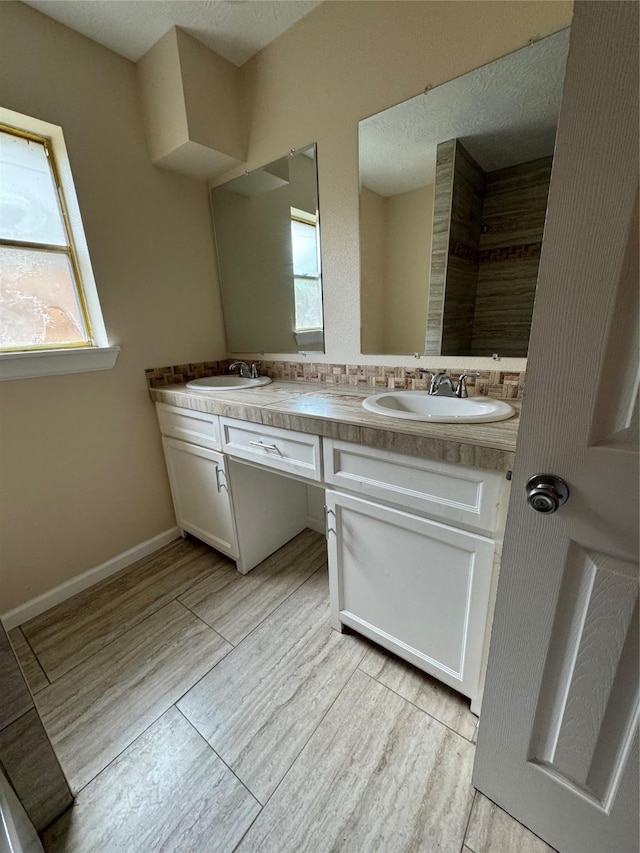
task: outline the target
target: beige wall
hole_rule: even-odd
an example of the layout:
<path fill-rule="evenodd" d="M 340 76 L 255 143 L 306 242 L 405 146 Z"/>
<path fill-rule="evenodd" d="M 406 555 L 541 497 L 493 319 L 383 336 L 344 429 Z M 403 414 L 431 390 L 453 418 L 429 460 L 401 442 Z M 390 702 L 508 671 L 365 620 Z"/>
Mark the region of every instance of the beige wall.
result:
<path fill-rule="evenodd" d="M 384 353 L 414 353 L 423 351 L 426 329 L 433 216 L 434 185 L 414 189 L 386 199 L 387 246 L 386 269 L 386 313 Z"/>
<path fill-rule="evenodd" d="M 380 356 L 360 356 L 357 122 L 392 105 L 471 70 L 528 43 L 529 39 L 561 29 L 570 23 L 572 3 L 561 0 L 554 2 L 492 2 L 488 0 L 429 2 L 376 2 L 330 0 L 315 9 L 243 67 L 249 126 L 249 168 L 255 167 L 281 156 L 291 148 L 318 141 L 319 194 L 322 226 L 327 362 L 380 363 Z M 385 364 L 409 365 L 406 357 L 385 357 Z M 453 360 L 439 360 L 451 366 L 469 366 L 470 358 Z M 495 369 L 490 358 L 477 363 Z M 431 358 L 421 363 L 437 364 L 438 359 Z M 516 367 L 524 367 L 524 360 L 516 360 Z M 501 366 L 508 370 L 513 366 L 505 361 Z"/>
<path fill-rule="evenodd" d="M 423 350 L 426 327 L 433 218 L 434 186 L 426 186 L 388 197 L 383 197 L 363 186 L 360 191 L 360 251 L 362 351 L 366 353 L 401 353 L 410 354 Z M 387 362 L 385 356 L 378 356 L 378 361 Z"/>
<path fill-rule="evenodd" d="M 0 390 L 0 613 L 5 611 L 175 525 L 154 410 L 146 392 L 144 368 L 225 357 L 226 352 L 216 280 L 215 262 L 206 185 L 150 165 L 134 81 L 134 65 L 23 5 L 10 2 L 0 4 L 0 102 L 6 107 L 63 126 L 107 330 L 112 342 L 123 347 L 115 370 L 1 383 Z"/>
<path fill-rule="evenodd" d="M 385 198 L 363 186 L 360 192 L 360 268 L 363 292 L 366 296 L 362 303 L 362 352 L 367 353 L 375 353 L 384 352 L 385 313 L 386 230 L 386 214 Z"/>
<path fill-rule="evenodd" d="M 206 191 L 205 185 L 151 166 L 145 142 L 132 64 L 19 3 L 0 2 L 0 100 L 4 106 L 63 126 L 109 335 L 123 350 L 113 371 L 3 383 L 0 429 L 1 612 L 11 608 L 161 532 L 175 523 L 153 410 L 146 395 L 143 368 L 226 356 Z M 323 248 L 327 361 L 379 362 L 379 356 L 359 356 L 359 291 L 357 121 L 469 70 L 570 22 L 571 2 L 341 2 L 325 2 L 242 68 L 250 143 L 248 167 L 259 166 L 317 140 Z M 388 363 L 408 364 L 407 358 L 384 359 Z"/>

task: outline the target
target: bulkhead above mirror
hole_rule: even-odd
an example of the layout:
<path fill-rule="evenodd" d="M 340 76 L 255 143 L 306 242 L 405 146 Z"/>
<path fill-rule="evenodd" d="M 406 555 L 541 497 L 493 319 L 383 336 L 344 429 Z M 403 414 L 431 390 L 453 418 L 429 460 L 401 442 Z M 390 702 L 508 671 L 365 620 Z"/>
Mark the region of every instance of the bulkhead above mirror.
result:
<path fill-rule="evenodd" d="M 324 352 L 323 306 L 320 255 L 319 217 L 316 148 L 314 144 L 294 151 L 285 157 L 212 189 L 211 197 L 226 337 L 230 353 L 262 352 L 268 353 Z"/>
<path fill-rule="evenodd" d="M 569 38 L 568 28 L 517 51 L 359 123 L 361 306 L 361 350 L 367 354 L 422 354 L 434 356 L 477 356 L 526 357 Z"/>

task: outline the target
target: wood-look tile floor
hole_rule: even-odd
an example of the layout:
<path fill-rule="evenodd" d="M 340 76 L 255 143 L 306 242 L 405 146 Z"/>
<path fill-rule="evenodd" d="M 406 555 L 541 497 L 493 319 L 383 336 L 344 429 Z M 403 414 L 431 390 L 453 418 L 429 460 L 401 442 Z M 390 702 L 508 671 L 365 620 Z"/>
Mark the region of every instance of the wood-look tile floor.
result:
<path fill-rule="evenodd" d="M 44 849 L 61 853 L 204 853 L 240 851 L 382 853 L 409 851 L 451 853 L 542 853 L 551 849 L 471 787 L 476 721 L 465 698 L 356 635 L 335 633 L 330 627 L 325 542 L 320 535 L 306 530 L 247 576 L 238 575 L 232 562 L 193 539 L 180 540 L 9 633 L 50 737 L 77 798 L 75 804 L 44 833 Z"/>

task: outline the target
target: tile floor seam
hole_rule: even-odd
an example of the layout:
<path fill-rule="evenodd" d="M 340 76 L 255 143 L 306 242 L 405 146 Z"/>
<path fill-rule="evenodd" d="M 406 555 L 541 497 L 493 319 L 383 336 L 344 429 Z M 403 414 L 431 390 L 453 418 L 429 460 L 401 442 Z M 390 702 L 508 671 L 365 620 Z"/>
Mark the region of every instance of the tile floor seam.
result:
<path fill-rule="evenodd" d="M 263 805 L 264 809 L 281 786 L 286 778 L 289 774 L 302 753 L 312 738 L 347 686 L 351 681 L 359 666 L 357 665 L 353 670 L 349 677 L 345 682 L 343 686 L 320 719 L 318 723 L 303 744 L 291 762 L 289 766 L 276 786 Z"/>
<path fill-rule="evenodd" d="M 240 783 L 240 789 L 250 796 L 251 808 L 258 810 L 246 830 L 242 832 L 242 824 L 238 824 L 238 830 L 243 833 L 236 843 L 230 837 L 227 852 L 238 850 L 242 845 L 254 826 L 260 835 L 261 830 L 256 827 L 256 820 L 261 819 L 269 823 L 273 814 L 276 818 L 281 810 L 282 802 L 271 802 L 275 794 L 280 791 L 280 801 L 288 800 L 284 805 L 288 809 L 295 807 L 295 803 L 290 802 L 290 795 L 293 788 L 297 791 L 298 782 L 290 775 L 295 772 L 297 776 L 307 774 L 307 780 L 310 772 L 314 774 L 320 770 L 314 757 L 317 752 L 320 756 L 324 749 L 323 740 L 318 734 L 321 726 L 327 724 L 327 718 L 334 710 L 338 700 L 344 700 L 344 694 L 355 679 L 363 675 L 368 677 L 370 684 L 376 684 L 385 690 L 387 694 L 379 694 L 379 698 L 386 696 L 385 704 L 392 701 L 389 697 L 394 696 L 399 699 L 407 710 L 412 706 L 426 716 L 428 721 L 422 722 L 421 727 L 430 727 L 434 723 L 440 723 L 440 738 L 449 739 L 447 734 L 443 733 L 441 728 L 447 729 L 452 733 L 468 743 L 471 749 L 475 750 L 475 743 L 428 711 L 418 705 L 413 701 L 387 685 L 378 676 L 370 674 L 363 669 L 364 661 L 370 646 L 375 646 L 375 643 L 369 644 L 355 631 L 346 631 L 345 643 L 354 642 L 354 647 L 347 650 L 348 666 L 343 668 L 341 677 L 336 682 L 336 688 L 344 680 L 337 693 L 304 741 L 296 751 L 295 755 L 287 754 L 287 760 L 281 763 L 281 767 L 286 768 L 280 780 L 270 795 L 262 802 L 208 741 L 189 718 L 178 706 L 185 696 L 198 685 L 200 681 L 212 672 L 218 664 L 222 660 L 235 649 L 239 648 L 247 640 L 285 605 L 293 595 L 303 589 L 305 584 L 315 578 L 319 582 L 326 573 L 326 564 L 325 560 L 321 565 L 307 577 L 290 590 L 286 596 L 274 606 L 268 603 L 269 611 L 247 634 L 234 645 L 219 631 L 179 599 L 184 596 L 197 584 L 202 581 L 202 577 L 194 581 L 178 593 L 168 592 L 172 597 L 164 602 L 161 607 L 155 609 L 117 636 L 109 640 L 105 645 L 93 652 L 85 659 L 52 682 L 50 680 L 21 627 L 20 632 L 26 643 L 25 653 L 29 648 L 35 660 L 41 668 L 47 683 L 36 695 L 36 704 L 39 695 L 58 682 L 62 682 L 64 688 L 64 677 L 69 674 L 71 684 L 67 686 L 71 689 L 74 684 L 74 679 L 71 674 L 76 672 L 77 668 L 117 642 L 123 640 L 124 646 L 131 645 L 131 639 L 124 639 L 130 631 L 134 630 L 159 613 L 165 607 L 172 607 L 174 601 L 181 605 L 183 615 L 182 619 L 193 617 L 199 621 L 191 623 L 202 633 L 205 627 L 214 633 L 224 645 L 225 650 L 223 656 L 205 673 L 186 689 L 183 695 L 174 699 L 172 704 L 153 714 L 154 718 L 143 729 L 130 739 L 106 765 L 95 772 L 74 794 L 74 798 L 79 797 L 83 803 L 91 803 L 93 795 L 91 791 L 84 795 L 85 790 L 95 782 L 101 786 L 107 780 L 101 779 L 103 772 L 112 773 L 114 764 L 123 760 L 123 756 L 131 749 L 135 748 L 140 738 L 148 736 L 150 729 L 158 725 L 165 714 L 178 712 L 180 716 L 199 737 L 200 741 L 204 741 L 208 749 L 202 753 L 210 756 L 206 761 L 214 761 L 214 757 L 220 762 L 221 772 L 228 772 L 232 775 L 228 778 Z M 462 847 L 453 844 L 449 847 L 450 853 L 492 853 L 476 843 L 472 847 L 467 840 L 472 824 L 474 810 L 477 806 L 482 795 L 473 786 L 470 774 L 468 783 L 465 772 L 464 787 L 459 787 L 460 795 L 459 806 L 456 810 L 456 826 L 463 830 L 460 837 L 456 831 L 456 843 L 461 836 L 462 840 Z M 456 741 L 452 740 L 455 754 L 465 753 L 467 764 L 473 754 L 468 752 L 469 748 L 460 744 L 455 748 Z M 328 622 L 322 622 L 313 633 L 313 637 L 325 632 L 334 633 Z M 276 617 L 272 629 L 277 637 L 282 620 Z M 317 748 L 311 748 L 310 743 L 314 738 L 320 742 L 319 753 Z M 176 761 L 179 766 L 184 766 L 184 760 L 177 754 Z M 118 674 L 114 672 L 113 679 L 109 678 L 110 683 L 119 678 Z M 209 577 L 216 569 L 211 569 L 203 577 Z M 106 658 L 113 658 L 113 652 L 106 652 Z M 284 792 L 282 787 L 287 779 L 289 784 Z M 203 632 L 203 642 L 207 643 L 207 633 Z M 265 815 L 264 810 L 271 803 L 271 807 Z M 57 822 L 53 820 L 49 825 L 48 830 Z M 509 816 L 510 820 L 518 824 L 520 823 Z M 214 639 L 208 634 L 209 643 Z M 393 847 L 381 853 L 389 853 Z M 358 655 L 362 644 L 362 654 Z M 187 647 L 186 654 L 188 659 L 189 651 Z M 213 703 L 214 712 L 217 704 Z M 68 809 L 64 814 L 69 815 Z M 347 751 L 346 758 L 350 757 Z M 310 765 L 309 754 L 312 760 Z M 243 606 L 241 601 L 238 606 Z M 259 614 L 261 609 L 257 608 Z M 77 675 L 75 680 L 77 684 Z"/>
<path fill-rule="evenodd" d="M 288 774 L 307 744 L 327 715 L 352 678 L 354 674 L 359 668 L 359 664 L 357 664 L 348 678 L 334 699 L 321 717 L 316 725 L 298 751 L 284 774 L 278 783 L 276 787 L 265 801 L 264 804 L 257 796 L 244 782 L 242 783 L 256 800 L 261 804 L 263 809 L 265 807 L 282 783 L 284 779 Z M 227 652 L 221 660 L 219 661 L 204 675 L 178 699 L 176 701 L 176 707 L 178 702 L 182 701 L 188 692 L 192 689 L 216 667 L 221 661 L 225 659 L 230 652 Z M 203 737 L 210 747 L 213 748 L 187 716 L 178 708 L 183 715 L 196 730 L 201 737 Z M 230 770 L 236 775 L 230 766 L 214 748 L 216 753 Z M 314 636 L 322 631 L 326 630 L 326 628 L 319 628 L 314 632 Z M 241 644 L 251 635 L 247 635 L 235 648 L 240 648 Z M 362 661 L 367 653 L 366 647 L 363 651 L 360 663 Z M 315 572 L 306 580 L 310 580 L 317 572 Z M 240 777 L 236 777 L 241 781 Z"/>
<path fill-rule="evenodd" d="M 233 646 L 208 670 L 199 678 L 191 685 L 175 700 L 174 704 L 176 704 L 184 699 L 187 694 L 193 689 L 206 677 L 232 652 L 239 647 L 239 643 L 238 646 Z M 207 623 L 203 623 L 211 630 L 213 630 Z M 224 640 L 227 645 L 231 645 L 228 641 Z M 191 613 L 191 611 L 183 605 L 188 612 Z M 219 632 L 213 631 L 217 634 Z M 189 721 L 192 726 L 194 725 Z M 204 620 L 200 620 L 201 622 Z M 218 636 L 222 636 L 218 634 Z"/>
<path fill-rule="evenodd" d="M 285 598 L 280 601 L 267 613 L 264 616 L 250 631 L 235 644 L 224 635 L 220 630 L 209 623 L 202 617 L 198 617 L 203 621 L 231 645 L 238 647 L 256 630 L 284 604 L 288 601 L 290 597 L 312 578 L 316 573 L 322 570 L 321 566 L 289 592 Z M 179 602 L 197 616 L 197 614 L 183 602 Z"/>
<path fill-rule="evenodd" d="M 475 748 L 476 745 L 474 741 L 457 731 L 450 725 L 444 722 L 402 694 L 387 685 L 376 676 L 374 676 L 364 670 L 358 665 L 359 671 L 376 681 L 384 687 L 410 704 L 464 740 L 469 743 Z"/>
<path fill-rule="evenodd" d="M 168 607 L 175 602 L 192 615 L 190 611 L 176 599 L 172 599 L 171 601 L 167 601 L 162 607 L 146 616 L 138 622 L 94 652 L 86 658 L 76 664 L 60 676 L 52 681 L 45 687 L 40 690 L 37 695 L 44 693 L 52 687 L 57 685 L 79 667 L 84 665 L 93 658 L 115 643 L 121 640 L 129 633 L 133 630 L 139 628 L 145 622 L 158 614 L 164 607 Z M 218 634 L 215 630 L 204 623 L 207 628 L 215 633 L 228 645 L 227 641 Z M 226 657 L 227 651 L 223 657 Z"/>
<path fill-rule="evenodd" d="M 260 807 L 259 815 L 262 811 L 264 805 L 241 778 L 236 773 L 230 765 L 214 748 L 206 739 L 194 724 L 179 707 L 175 703 L 172 707 L 180 714 L 197 735 L 216 756 L 225 766 L 234 777 L 238 781 L 251 797 Z"/>
<path fill-rule="evenodd" d="M 183 589 L 172 598 L 168 599 L 139 620 L 134 622 L 124 630 L 113 637 L 106 643 L 90 655 L 77 663 L 71 669 L 67 670 L 57 677 L 52 677 L 45 667 L 45 664 L 41 661 L 32 644 L 28 636 L 22 628 L 22 626 L 18 626 L 27 644 L 32 652 L 49 683 L 49 685 L 59 680 L 81 663 L 88 659 L 115 640 L 119 639 L 130 630 L 143 622 L 148 618 L 156 613 L 164 607 L 174 601 L 179 601 L 179 597 L 187 593 L 194 585 L 210 575 L 216 570 L 223 561 L 217 562 L 215 567 L 206 572 L 202 577 L 194 578 L 192 582 L 189 582 L 189 586 Z M 110 577 L 96 583 L 76 595 L 87 594 L 103 583 L 110 582 L 121 573 L 133 572 L 137 568 L 135 564 L 124 568 Z M 39 618 L 54 610 L 71 599 L 67 599 L 59 604 L 52 607 L 35 618 Z M 192 559 L 195 559 L 202 555 L 195 553 Z M 150 560 L 155 555 L 150 555 L 146 560 Z M 174 542 L 164 547 L 168 549 Z M 33 620 L 28 620 L 24 625 Z M 39 690 L 44 690 L 44 687 Z"/>
<path fill-rule="evenodd" d="M 248 632 L 246 636 L 241 639 L 234 648 L 240 648 L 245 641 L 256 631 L 263 625 L 265 621 L 273 616 L 277 611 L 281 607 L 290 599 L 293 594 L 299 590 L 319 572 L 324 571 L 326 567 L 322 566 L 317 569 L 297 587 L 284 599 L 271 611 L 258 623 Z"/>
<path fill-rule="evenodd" d="M 228 644 L 232 647 L 232 649 L 236 648 L 236 644 L 233 643 L 218 630 L 215 628 L 202 617 L 195 612 L 177 597 L 174 601 L 180 605 L 208 628 L 212 630 Z"/>
<path fill-rule="evenodd" d="M 478 789 L 474 789 L 474 805 L 476 799 L 481 796 L 494 806 L 498 813 L 504 813 L 512 821 L 519 825 L 524 830 L 550 849 L 551 853 L 558 853 L 558 851 L 554 848 L 540 836 L 504 809 L 496 802 L 483 793 Z M 494 853 L 490 850 L 486 851 L 477 851 L 466 842 L 466 834 L 465 841 L 467 847 L 474 853 Z M 468 833 L 473 807 L 469 817 L 466 833 Z"/>
<path fill-rule="evenodd" d="M 120 633 L 113 637 L 106 643 L 57 677 L 52 677 L 47 670 L 33 648 L 31 643 L 21 626 L 18 626 L 27 644 L 31 650 L 48 683 L 45 687 L 40 688 L 39 693 L 45 690 L 54 683 L 59 681 L 83 663 L 127 633 L 132 629 L 142 624 L 147 619 L 172 602 L 176 601 L 217 634 L 226 642 L 235 647 L 241 643 L 233 644 L 215 628 L 208 623 L 181 601 L 180 597 L 185 595 L 190 589 L 212 574 L 225 563 L 227 559 L 220 559 L 212 569 L 208 571 L 203 577 L 195 578 L 189 586 L 182 590 L 174 597 L 168 600 L 139 620 L 130 625 Z M 295 588 L 271 611 L 239 642 L 242 642 L 268 618 L 303 585 L 321 569 L 319 568 Z M 120 570 L 124 573 L 133 571 L 134 566 L 130 566 Z M 168 548 L 175 543 L 170 543 L 164 548 Z M 144 560 L 151 560 L 152 555 Z M 54 610 L 57 605 L 48 610 Z M 97 586 L 103 582 L 98 582 Z M 87 591 L 91 590 L 90 586 Z"/>
<path fill-rule="evenodd" d="M 157 723 L 160 719 L 172 706 L 165 709 L 142 731 L 125 746 L 102 768 L 76 791 L 70 786 L 71 791 L 75 801 L 79 794 L 83 791 L 104 772 L 128 749 L 153 726 Z M 70 807 L 73 808 L 73 803 Z M 64 766 L 62 768 L 64 773 Z"/>
<path fill-rule="evenodd" d="M 465 846 L 474 853 L 475 851 L 467 842 L 467 838 L 471 821 L 471 818 L 478 793 L 477 789 L 474 788 L 474 794 L 471 802 L 471 806 L 469 810 L 469 814 L 467 820 L 463 836 L 463 841 L 462 845 L 461 852 L 463 851 Z"/>
<path fill-rule="evenodd" d="M 37 655 L 24 631 L 20 625 L 16 626 L 24 640 L 25 643 L 31 652 L 41 670 L 43 675 L 47 682 L 47 686 L 41 687 L 37 690 L 33 690 L 27 680 L 25 674 L 25 679 L 33 696 L 47 688 L 52 683 L 40 660 Z M 20 663 L 20 665 L 24 675 L 24 669 Z"/>

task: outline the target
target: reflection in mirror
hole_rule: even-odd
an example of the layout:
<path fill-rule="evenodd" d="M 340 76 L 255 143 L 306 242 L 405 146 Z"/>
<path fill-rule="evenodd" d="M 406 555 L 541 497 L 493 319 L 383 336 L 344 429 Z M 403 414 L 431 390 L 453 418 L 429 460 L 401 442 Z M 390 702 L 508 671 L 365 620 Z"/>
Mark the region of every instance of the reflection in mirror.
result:
<path fill-rule="evenodd" d="M 440 355 L 526 357 L 554 146 L 569 39 L 568 28 L 359 123 L 361 294 L 361 347 L 363 353 Z"/>
<path fill-rule="evenodd" d="M 230 353 L 263 352 L 275 353 L 324 352 L 324 341 L 316 157 L 316 146 L 311 145 L 277 161 L 212 189 L 211 196 L 227 342 Z"/>

